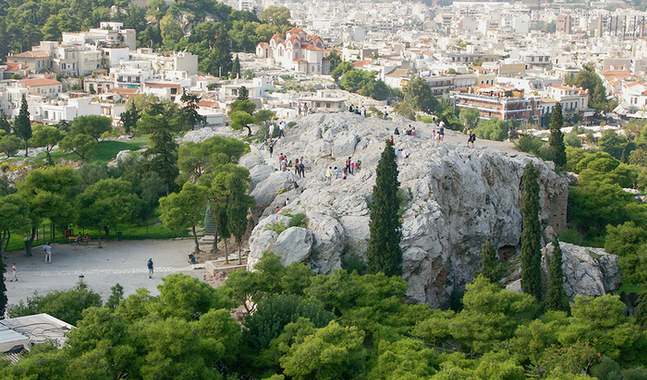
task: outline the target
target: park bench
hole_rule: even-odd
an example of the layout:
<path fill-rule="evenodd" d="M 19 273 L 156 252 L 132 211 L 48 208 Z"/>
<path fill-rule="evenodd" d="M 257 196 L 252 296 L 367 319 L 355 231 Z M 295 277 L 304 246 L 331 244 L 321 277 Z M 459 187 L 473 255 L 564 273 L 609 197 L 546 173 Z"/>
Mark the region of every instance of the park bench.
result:
<path fill-rule="evenodd" d="M 79 246 L 81 242 L 84 242 L 86 246 L 87 245 L 91 242 L 91 238 L 87 237 L 75 236 L 68 236 L 68 240 L 72 242 L 72 243 L 76 242 Z"/>

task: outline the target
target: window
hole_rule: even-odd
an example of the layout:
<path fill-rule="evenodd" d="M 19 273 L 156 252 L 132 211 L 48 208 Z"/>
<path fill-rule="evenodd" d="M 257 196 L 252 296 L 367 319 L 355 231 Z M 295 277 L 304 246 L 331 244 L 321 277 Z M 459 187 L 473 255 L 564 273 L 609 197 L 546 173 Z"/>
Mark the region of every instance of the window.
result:
<path fill-rule="evenodd" d="M 176 95 L 177 93 L 177 88 L 171 88 L 171 94 Z"/>

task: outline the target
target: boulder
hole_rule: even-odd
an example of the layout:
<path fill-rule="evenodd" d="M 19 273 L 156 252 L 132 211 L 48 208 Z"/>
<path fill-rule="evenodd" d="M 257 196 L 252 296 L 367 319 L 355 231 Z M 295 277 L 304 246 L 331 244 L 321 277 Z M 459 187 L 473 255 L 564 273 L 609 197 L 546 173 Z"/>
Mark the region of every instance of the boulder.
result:
<path fill-rule="evenodd" d="M 282 225 L 287 228 L 290 218 L 281 214 L 273 214 L 269 216 L 259 221 L 259 222 L 255 227 L 249 239 L 249 245 L 250 251 L 247 263 L 247 269 L 251 271 L 256 264 L 261 260 L 262 256 L 265 251 L 271 250 L 278 237 L 278 233 L 271 229 L 275 226 Z"/>
<path fill-rule="evenodd" d="M 355 148 L 358 142 L 358 138 L 355 134 L 346 132 L 342 132 L 335 135 L 334 139 L 334 143 L 332 149 L 332 153 L 333 157 L 340 159 L 341 158 L 345 158 L 353 155 L 355 151 Z"/>
<path fill-rule="evenodd" d="M 280 257 L 282 265 L 287 266 L 295 262 L 308 262 L 308 260 L 312 251 L 313 237 L 312 233 L 307 229 L 299 227 L 290 227 L 281 233 L 278 237 L 272 248 L 272 252 Z"/>
<path fill-rule="evenodd" d="M 599 296 L 613 292 L 619 288 L 622 280 L 618 263 L 618 256 L 611 254 L 600 248 L 583 247 L 567 243 L 559 242 L 563 255 L 564 286 L 567 296 L 572 298 L 579 294 L 589 296 Z M 547 273 L 548 267 L 552 254 L 554 248 L 551 242 L 543 249 L 542 266 L 543 271 Z"/>
<path fill-rule="evenodd" d="M 258 150 L 258 149 L 254 148 L 254 151 L 246 154 L 241 157 L 239 161 L 238 165 L 244 167 L 249 170 L 257 166 L 265 163 L 265 161 Z"/>
<path fill-rule="evenodd" d="M 261 182 L 265 180 L 272 174 L 276 172 L 276 168 L 271 165 L 261 164 L 263 165 L 258 165 L 253 167 L 249 169 L 251 182 L 250 183 L 250 191 L 253 191 L 256 186 Z"/>
<path fill-rule="evenodd" d="M 254 197 L 255 204 L 252 210 L 256 215 L 260 215 L 264 209 L 272 203 L 277 195 L 282 191 L 287 191 L 293 188 L 295 179 L 294 174 L 290 172 L 282 172 L 278 171 L 271 174 L 264 180 L 258 183 L 254 188 L 250 195 Z"/>
<path fill-rule="evenodd" d="M 344 250 L 345 232 L 341 224 L 335 219 L 330 216 L 317 212 L 307 212 L 308 222 L 308 228 L 312 233 L 315 242 L 311 250 L 316 253 L 315 257 L 310 260 L 310 264 L 315 272 L 323 274 L 330 274 L 332 270 L 341 268 L 341 256 Z"/>

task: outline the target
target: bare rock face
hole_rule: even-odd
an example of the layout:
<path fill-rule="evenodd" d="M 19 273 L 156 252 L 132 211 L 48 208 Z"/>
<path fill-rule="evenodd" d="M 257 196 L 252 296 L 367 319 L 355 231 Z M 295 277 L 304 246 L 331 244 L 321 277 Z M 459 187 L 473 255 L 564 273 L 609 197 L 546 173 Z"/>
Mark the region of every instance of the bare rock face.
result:
<path fill-rule="evenodd" d="M 416 128 L 416 136 L 394 135 L 395 148 L 407 150 L 409 158 L 398 158 L 401 193 L 402 223 L 403 279 L 408 282 L 407 295 L 419 302 L 426 302 L 435 307 L 446 305 L 453 290 L 462 290 L 479 268 L 479 251 L 486 241 L 513 253 L 520 243 L 522 217 L 520 209 L 522 195 L 521 178 L 526 164 L 532 161 L 539 174 L 542 207 L 541 220 L 558 232 L 564 228 L 568 185 L 566 180 L 554 172 L 553 164 L 511 150 L 509 145 L 487 142 L 497 148 L 479 146 L 475 149 L 466 148 L 464 135 L 451 131 L 446 131 L 446 141 L 436 147 L 430 137 L 432 125 L 407 121 Z M 299 123 L 288 131 L 287 137 L 277 141 L 274 152 L 282 152 L 292 158 L 304 156 L 307 168 L 305 179 L 298 179 L 299 189 L 292 187 L 288 174 L 277 172 L 260 181 L 252 191 L 258 205 L 255 210 L 261 221 L 252 233 L 252 239 L 269 238 L 261 225 L 265 217 L 269 218 L 268 205 L 279 205 L 281 214 L 305 213 L 309 220 L 308 227 L 314 238 L 312 253 L 305 260 L 315 271 L 325 274 L 340 267 L 343 254 L 354 254 L 365 258 L 368 243 L 371 194 L 375 183 L 375 169 L 385 146 L 383 142 L 391 136 L 396 125 L 403 131 L 403 124 L 346 113 L 334 114 L 315 114 L 299 119 Z M 340 176 L 327 186 L 323 175 L 328 167 L 343 168 L 349 155 L 353 162 L 361 161 L 361 169 L 344 179 Z M 281 203 L 287 196 L 291 200 L 287 206 Z M 267 162 L 270 156 L 262 152 Z M 281 188 L 288 191 L 278 195 Z"/>
<path fill-rule="evenodd" d="M 309 258 L 312 251 L 312 247 L 313 241 L 312 232 L 307 229 L 299 227 L 290 227 L 281 233 L 278 237 L 272 248 L 272 252 L 280 257 L 282 265 L 287 266 L 295 262 L 304 262 Z"/>
<path fill-rule="evenodd" d="M 618 264 L 618 256 L 608 253 L 603 248 L 595 248 L 583 247 L 571 244 L 560 242 L 563 255 L 564 287 L 567 295 L 572 298 L 578 294 L 590 296 L 600 296 L 617 290 L 621 284 L 621 280 L 620 270 Z M 547 267 L 552 255 L 554 247 L 551 242 L 544 248 L 542 264 L 543 269 L 547 274 Z"/>

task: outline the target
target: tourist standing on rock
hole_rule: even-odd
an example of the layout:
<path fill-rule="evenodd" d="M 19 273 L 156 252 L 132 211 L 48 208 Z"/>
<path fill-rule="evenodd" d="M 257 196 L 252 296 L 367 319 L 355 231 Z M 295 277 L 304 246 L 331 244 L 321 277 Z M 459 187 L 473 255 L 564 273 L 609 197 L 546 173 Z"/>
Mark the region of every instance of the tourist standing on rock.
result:
<path fill-rule="evenodd" d="M 17 270 L 17 268 L 15 263 L 13 263 L 12 266 L 12 276 L 9 282 L 18 281 L 17 274 L 16 276 Z"/>
<path fill-rule="evenodd" d="M 437 139 L 441 142 L 443 142 L 444 137 L 444 133 L 445 125 L 444 121 L 440 120 L 442 121 L 439 123 L 440 130 L 439 128 L 439 139 Z"/>
<path fill-rule="evenodd" d="M 390 137 L 390 142 L 392 146 L 394 143 L 394 139 L 392 134 Z"/>
<path fill-rule="evenodd" d="M 45 258 L 45 263 L 51 263 L 51 243 L 49 242 L 44 246 Z"/>
<path fill-rule="evenodd" d="M 287 122 L 283 121 L 279 126 L 279 138 L 284 137 L 285 137 L 286 130 L 287 126 Z"/>
<path fill-rule="evenodd" d="M 280 153 L 280 155 L 278 159 L 279 161 L 279 166 L 284 159 L 285 161 L 285 155 L 284 157 L 283 153 Z"/>
<path fill-rule="evenodd" d="M 469 129 L 468 127 L 467 132 L 468 139 L 467 142 L 467 147 L 471 146 L 470 145 L 472 132 L 470 127 Z"/>
<path fill-rule="evenodd" d="M 350 170 L 350 174 L 353 175 L 354 175 L 354 172 L 355 164 L 351 162 Z"/>
<path fill-rule="evenodd" d="M 329 185 L 330 185 L 332 181 L 333 171 L 332 172 L 332 167 L 329 167 L 325 174 L 326 179 L 326 183 Z"/>
<path fill-rule="evenodd" d="M 270 123 L 269 128 L 269 138 L 271 139 L 273 138 L 273 134 L 274 130 L 275 127 L 273 123 Z"/>
<path fill-rule="evenodd" d="M 333 172 L 335 176 L 335 179 L 338 179 L 339 173 L 339 169 L 336 167 L 335 167 Z"/>
<path fill-rule="evenodd" d="M 148 272 L 149 274 L 149 279 L 153 277 L 152 276 L 154 271 L 154 266 L 153 262 L 152 257 L 150 257 L 147 263 Z"/>
<path fill-rule="evenodd" d="M 349 111 L 350 113 L 354 113 L 354 109 L 353 105 L 350 105 L 349 107 Z"/>
<path fill-rule="evenodd" d="M 350 174 L 351 170 L 351 157 L 349 157 L 346 161 L 346 163 L 345 172 Z"/>
<path fill-rule="evenodd" d="M 388 114 L 387 109 L 385 106 L 384 115 L 384 120 L 387 120 Z"/>
<path fill-rule="evenodd" d="M 273 148 L 274 142 L 275 141 L 271 140 L 270 139 L 269 148 L 268 147 L 270 158 L 272 158 L 273 152 Z"/>
<path fill-rule="evenodd" d="M 305 163 L 304 158 L 305 157 L 301 156 L 300 163 L 300 169 L 301 177 L 304 178 L 305 178 Z"/>
<path fill-rule="evenodd" d="M 302 112 L 302 107 L 300 103 L 298 105 L 298 116 L 301 116 Z"/>
<path fill-rule="evenodd" d="M 305 103 L 303 107 L 304 115 L 305 116 L 307 116 L 308 111 L 308 107 L 307 102 L 306 105 Z"/>
<path fill-rule="evenodd" d="M 358 160 L 355 164 L 355 171 L 360 172 L 361 168 L 361 160 Z"/>
<path fill-rule="evenodd" d="M 433 141 L 433 145 L 436 146 L 438 145 L 438 136 L 435 129 L 434 131 L 433 129 L 432 133 L 432 137 L 431 135 Z"/>
<path fill-rule="evenodd" d="M 474 144 L 476 139 L 476 136 L 474 132 L 471 132 L 470 136 L 468 140 L 468 148 L 471 142 L 471 147 L 474 148 Z"/>
<path fill-rule="evenodd" d="M 287 167 L 287 159 L 284 158 L 280 163 L 280 170 L 283 172 L 285 172 Z"/>
<path fill-rule="evenodd" d="M 299 159 L 295 159 L 294 168 L 294 172 L 297 177 L 299 176 Z"/>

